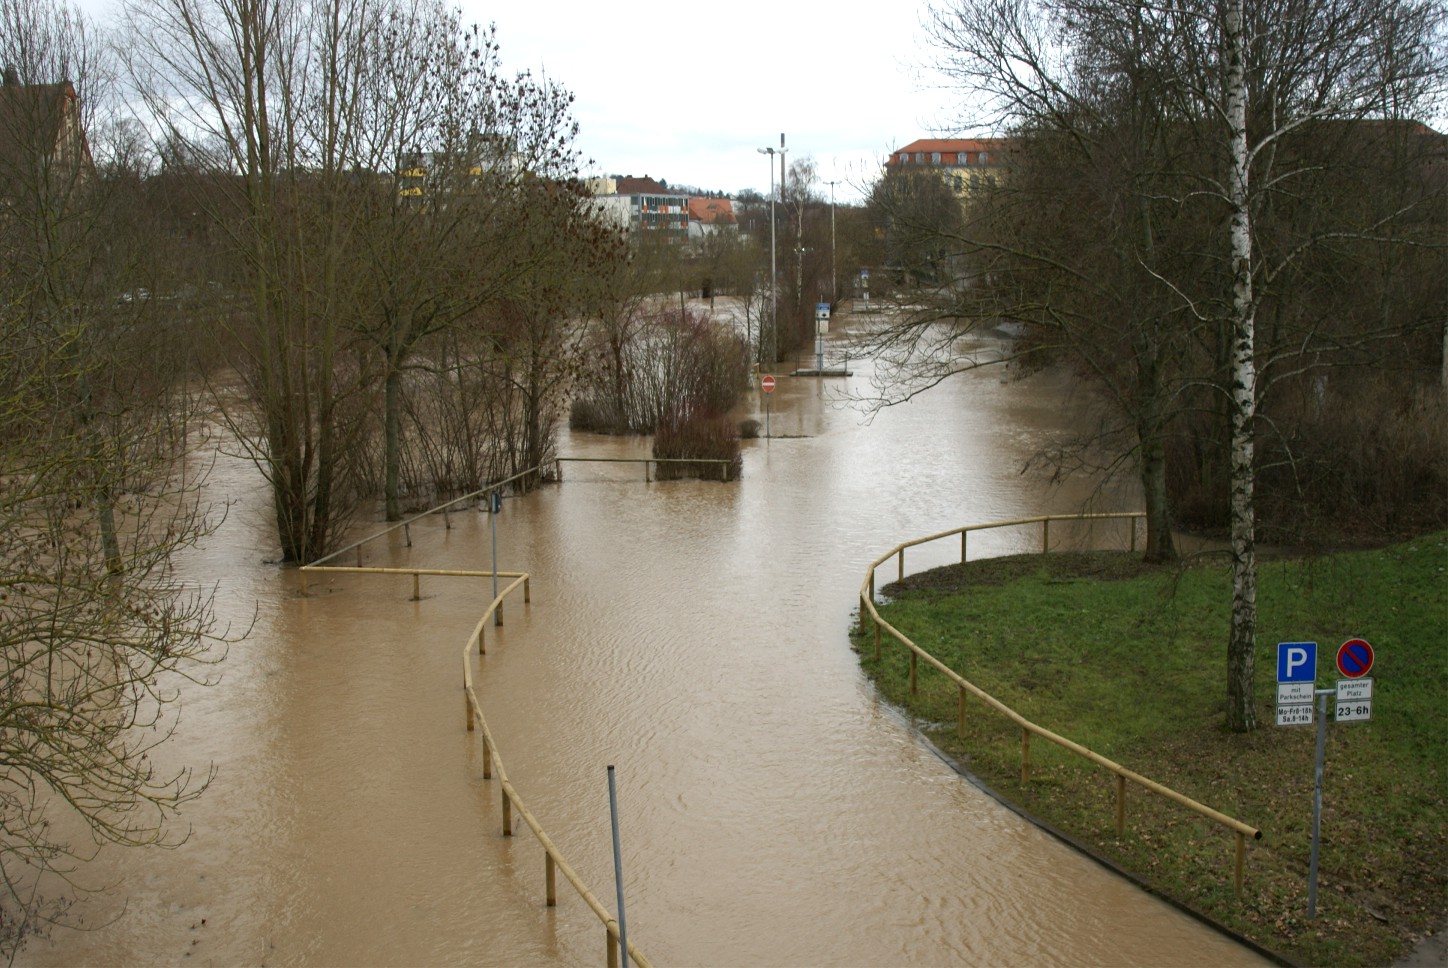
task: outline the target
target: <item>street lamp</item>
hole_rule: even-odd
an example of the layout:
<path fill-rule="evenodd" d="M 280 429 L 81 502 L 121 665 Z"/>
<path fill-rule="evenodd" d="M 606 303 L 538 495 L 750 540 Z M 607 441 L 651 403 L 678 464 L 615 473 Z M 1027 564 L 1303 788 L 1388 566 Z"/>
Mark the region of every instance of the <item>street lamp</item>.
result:
<path fill-rule="evenodd" d="M 785 134 L 780 133 L 780 148 L 766 147 L 758 148 L 757 153 L 769 155 L 770 179 L 771 248 L 771 278 L 770 295 L 771 301 L 770 354 L 770 362 L 774 363 L 772 350 L 777 328 L 777 263 L 774 171 L 773 158 L 776 153 L 780 156 L 780 189 L 782 194 L 784 183 Z M 762 362 L 764 355 L 764 340 L 761 332 L 759 353 Z"/>
<path fill-rule="evenodd" d="M 835 197 L 834 186 L 839 183 L 838 179 L 827 182 L 830 186 L 831 196 L 831 284 L 830 300 L 832 304 L 838 298 L 837 277 L 836 251 L 835 216 Z"/>

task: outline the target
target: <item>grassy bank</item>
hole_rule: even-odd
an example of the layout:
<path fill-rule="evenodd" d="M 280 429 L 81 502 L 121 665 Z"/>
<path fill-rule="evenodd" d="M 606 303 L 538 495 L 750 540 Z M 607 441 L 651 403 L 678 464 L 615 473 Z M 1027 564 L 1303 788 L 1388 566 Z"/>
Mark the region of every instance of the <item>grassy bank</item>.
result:
<path fill-rule="evenodd" d="M 996 791 L 1182 902 L 1296 962 L 1327 965 L 1382 965 L 1404 954 L 1415 938 L 1442 925 L 1448 899 L 1448 533 L 1380 550 L 1260 562 L 1257 675 L 1260 729 L 1245 737 L 1224 731 L 1225 652 L 1229 574 L 1220 557 L 1170 569 L 1143 565 L 1128 553 L 1066 554 L 993 559 L 930 571 L 886 588 L 881 616 L 953 669 L 1034 721 L 1206 804 L 1264 830 L 1263 840 L 1248 848 L 1246 886 L 1240 898 L 1232 891 L 1233 836 L 1163 798 L 1130 790 L 1125 837 L 1116 838 L 1111 775 L 1041 741 L 1032 744 L 1033 776 L 1020 783 L 1020 733 L 978 701 L 968 702 L 965 737 L 956 735 L 956 687 L 922 663 L 917 696 L 909 696 L 906 652 L 886 637 L 880 663 L 873 660 L 873 637 L 857 641 L 863 667 L 888 699 L 913 714 L 933 741 Z M 1365 637 L 1375 648 L 1373 719 L 1328 726 L 1317 919 L 1306 919 L 1316 728 L 1274 726 L 1277 641 L 1318 641 L 1318 686 L 1333 683 L 1336 646 L 1350 637 Z"/>

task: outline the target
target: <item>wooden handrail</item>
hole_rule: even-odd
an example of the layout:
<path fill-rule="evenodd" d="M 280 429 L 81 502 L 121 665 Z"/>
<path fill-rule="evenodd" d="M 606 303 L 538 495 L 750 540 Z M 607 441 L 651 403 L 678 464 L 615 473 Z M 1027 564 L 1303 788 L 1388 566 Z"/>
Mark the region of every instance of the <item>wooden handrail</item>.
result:
<path fill-rule="evenodd" d="M 514 807 L 545 850 L 545 897 L 547 906 L 556 906 L 555 870 L 562 870 L 565 879 L 599 919 L 605 928 L 608 945 L 605 963 L 616 966 L 620 933 L 618 922 L 584 883 L 549 836 L 508 778 L 498 747 L 484 716 L 474 688 L 469 653 L 475 640 L 480 654 L 485 653 L 484 630 L 488 621 L 499 615 L 504 599 L 522 586 L 525 604 L 531 600 L 529 573 L 405 567 L 401 568 L 328 565 L 313 563 L 299 569 L 301 589 L 305 595 L 307 574 L 311 572 L 352 572 L 362 574 L 406 574 L 414 577 L 414 599 L 417 595 L 418 576 L 511 578 L 510 582 L 498 591 L 466 638 L 463 651 L 463 679 L 466 709 L 466 728 L 470 732 L 481 726 L 485 755 L 484 779 L 491 779 L 496 770 L 503 799 L 504 836 L 512 836 L 511 812 Z M 630 961 L 642 968 L 653 968 L 650 960 L 630 941 L 627 946 Z M 342 549 L 359 548 L 368 541 L 408 523 L 402 522 Z M 457 499 L 443 507 L 495 489 L 499 484 Z M 336 556 L 340 551 L 317 561 Z"/>
<path fill-rule="evenodd" d="M 974 696 L 1018 726 L 1023 732 L 1022 759 L 1023 781 L 1029 774 L 1029 735 L 1038 736 L 1111 772 L 1119 779 L 1116 812 L 1118 834 L 1124 825 L 1124 790 L 1120 782 L 1128 780 L 1144 789 L 1177 803 L 1230 830 L 1236 835 L 1235 866 L 1235 885 L 1238 893 L 1242 891 L 1244 839 L 1261 840 L 1260 830 L 1133 771 L 1082 745 L 1034 723 L 965 678 L 919 646 L 879 615 L 874 602 L 876 568 L 893 557 L 900 555 L 900 571 L 903 578 L 903 555 L 906 548 L 973 531 L 1040 523 L 1047 536 L 1050 522 L 1145 517 L 1141 512 L 1120 512 L 1106 514 L 1048 515 L 965 526 L 904 542 L 872 562 L 860 591 L 862 629 L 867 615 L 875 628 L 877 656 L 881 629 L 904 646 L 912 655 L 912 670 L 917 657 L 943 674 L 961 690 L 959 723 L 964 724 L 963 700 L 966 693 Z M 1133 519 L 1133 547 L 1136 524 Z M 962 540 L 962 563 L 964 559 L 964 544 Z"/>
<path fill-rule="evenodd" d="M 467 708 L 467 729 L 472 732 L 475 727 L 481 731 L 488 765 L 483 777 L 488 780 L 495 772 L 501 789 L 504 812 L 504 836 L 512 836 L 510 813 L 513 808 L 533 832 L 547 857 L 546 882 L 546 905 L 553 906 L 557 903 L 553 889 L 553 868 L 561 871 L 569 884 L 600 920 L 610 941 L 608 964 L 616 964 L 615 951 L 619 937 L 618 922 L 587 886 L 568 862 L 509 780 L 496 742 L 487 723 L 474 688 L 470 655 L 472 639 L 470 635 L 463 651 L 463 677 Z M 627 947 L 630 959 L 642 968 L 652 968 L 652 964 L 630 940 Z M 474 633 L 479 636 L 490 615 L 485 612 Z M 493 602 L 495 606 L 507 592 L 517 586 L 516 581 Z"/>

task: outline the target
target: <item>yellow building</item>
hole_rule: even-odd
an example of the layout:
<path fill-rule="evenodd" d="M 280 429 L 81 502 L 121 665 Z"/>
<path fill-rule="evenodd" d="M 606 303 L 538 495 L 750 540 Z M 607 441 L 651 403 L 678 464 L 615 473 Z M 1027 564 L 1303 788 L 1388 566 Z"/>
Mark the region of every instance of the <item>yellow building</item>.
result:
<path fill-rule="evenodd" d="M 887 172 L 903 172 L 931 171 L 938 174 L 959 198 L 967 199 L 974 193 L 997 185 L 1004 169 L 1009 140 L 1001 138 L 974 138 L 970 139 L 919 139 L 892 152 L 886 162 Z"/>

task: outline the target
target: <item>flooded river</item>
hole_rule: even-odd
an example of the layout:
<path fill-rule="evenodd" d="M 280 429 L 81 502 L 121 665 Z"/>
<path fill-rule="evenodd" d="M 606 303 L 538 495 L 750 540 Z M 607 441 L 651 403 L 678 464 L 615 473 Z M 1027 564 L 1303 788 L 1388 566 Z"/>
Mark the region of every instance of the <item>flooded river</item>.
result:
<path fill-rule="evenodd" d="M 782 378 L 769 401 L 772 438 L 746 442 L 743 481 L 645 483 L 641 464 L 565 464 L 565 482 L 507 502 L 496 520 L 499 568 L 532 574 L 532 605 L 512 598 L 476 669 L 479 695 L 516 787 L 597 896 L 614 907 L 606 766 L 617 766 L 629 938 L 658 965 L 1218 965 L 1255 963 L 1254 956 L 1076 854 L 986 797 L 934 756 L 862 678 L 846 636 L 867 562 L 902 540 L 964 524 L 1080 508 L 1088 490 L 1044 487 L 1021 465 L 1078 407 L 1049 374 L 1005 384 L 992 370 L 963 375 L 868 422 L 837 398 L 867 380 L 867 366 L 848 379 Z M 211 488 L 234 505 L 222 529 L 180 566 L 199 580 L 217 582 L 223 614 L 254 629 L 227 657 L 219 686 L 186 690 L 175 761 L 217 765 L 213 787 L 183 815 L 193 835 L 175 851 L 102 851 L 86 878 L 112 888 L 75 906 L 90 931 L 60 930 L 28 947 L 20 961 L 31 964 L 580 965 L 604 962 L 604 929 L 560 878 L 558 907 L 544 907 L 543 853 L 527 829 L 503 839 L 496 781 L 483 781 L 480 738 L 464 730 L 460 651 L 492 590 L 488 580 L 425 578 L 416 603 L 409 577 L 328 574 L 300 598 L 296 572 L 265 563 L 273 548 L 267 501 L 251 467 L 222 459 Z M 367 565 L 488 568 L 492 520 L 471 510 L 414 524 L 410 549 L 397 537 L 368 546 Z M 569 456 L 645 456 L 643 442 L 565 435 L 559 450 Z M 1038 532 L 973 537 L 971 556 L 1034 546 Z M 950 541 L 935 552 L 911 552 L 910 571 L 959 554 Z M 1095 511 L 1135 507 L 1134 498 L 1095 495 Z"/>

